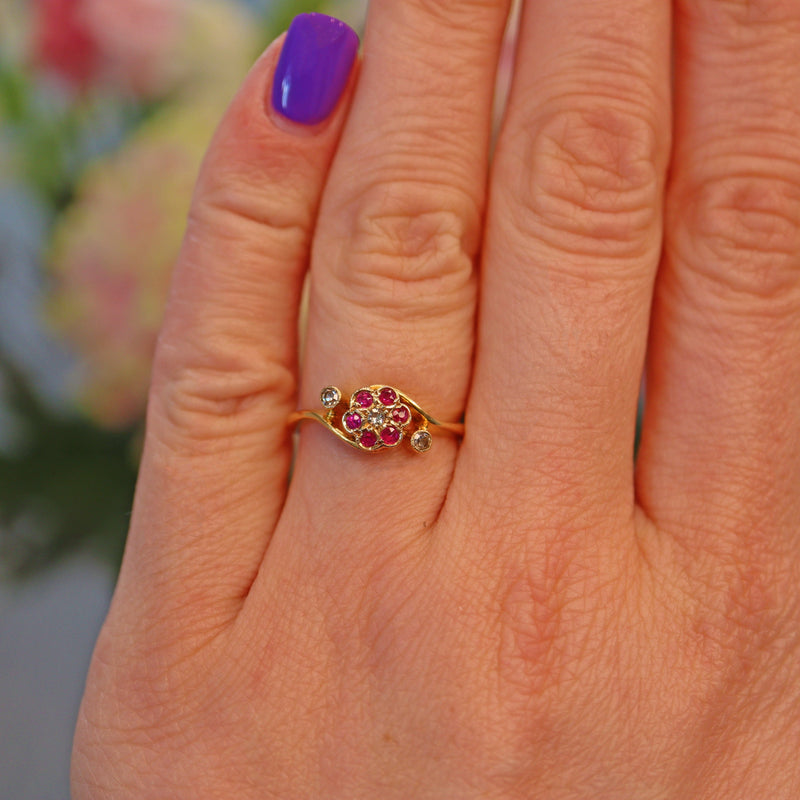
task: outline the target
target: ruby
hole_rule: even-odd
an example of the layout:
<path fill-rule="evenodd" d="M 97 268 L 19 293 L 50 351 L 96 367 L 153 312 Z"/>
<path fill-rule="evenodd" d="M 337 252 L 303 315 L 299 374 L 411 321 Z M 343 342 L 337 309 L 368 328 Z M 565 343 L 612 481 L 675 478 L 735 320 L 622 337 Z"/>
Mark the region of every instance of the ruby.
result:
<path fill-rule="evenodd" d="M 405 406 L 400 406 L 392 410 L 391 415 L 393 420 L 400 425 L 404 425 L 408 422 L 410 415 L 409 409 Z"/>
<path fill-rule="evenodd" d="M 374 431 L 369 430 L 365 430 L 361 433 L 360 442 L 361 446 L 367 448 L 371 448 L 378 442 L 377 436 Z"/>
<path fill-rule="evenodd" d="M 391 387 L 385 387 L 380 390 L 379 395 L 379 399 L 382 404 L 388 406 L 392 405 L 396 402 L 397 398 L 397 394 Z"/>
<path fill-rule="evenodd" d="M 344 422 L 347 429 L 351 431 L 356 431 L 362 426 L 362 417 L 356 412 L 350 412 L 344 415 Z"/>
<path fill-rule="evenodd" d="M 381 438 L 384 444 L 391 446 L 395 445 L 399 442 L 401 434 L 398 428 L 387 426 L 381 432 Z"/>
<path fill-rule="evenodd" d="M 370 391 L 362 390 L 357 392 L 354 399 L 356 404 L 362 408 L 369 408 L 373 403 L 373 397 Z"/>

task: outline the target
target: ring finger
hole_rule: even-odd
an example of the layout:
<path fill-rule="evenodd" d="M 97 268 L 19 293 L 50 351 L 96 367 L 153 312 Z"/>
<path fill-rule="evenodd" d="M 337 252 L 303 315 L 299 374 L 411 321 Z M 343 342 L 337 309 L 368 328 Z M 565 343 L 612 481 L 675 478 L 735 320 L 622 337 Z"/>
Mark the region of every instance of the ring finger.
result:
<path fill-rule="evenodd" d="M 460 0 L 456 2 L 377 0 L 370 4 L 358 90 L 324 195 L 312 254 L 309 321 L 301 394 L 305 407 L 318 407 L 320 387 L 336 383 L 346 396 L 361 386 L 384 382 L 402 389 L 440 420 L 456 420 L 462 412 L 471 371 L 475 300 L 474 260 L 479 247 L 488 156 L 495 69 L 508 11 L 508 0 Z M 455 454 L 453 441 L 442 437 L 423 458 L 407 451 L 374 455 L 352 451 L 318 425 L 305 425 L 289 503 L 300 503 L 304 516 L 320 514 L 320 525 L 306 525 L 306 531 L 321 530 L 341 518 L 342 497 L 348 497 L 367 513 L 379 502 L 398 528 L 419 529 L 412 519 L 434 517 L 443 498 Z M 391 505 L 385 495 L 394 484 L 417 501 Z M 315 553 L 337 545 L 313 541 Z M 303 532 L 293 532 L 289 539 L 296 545 Z M 329 488 L 323 499 L 317 495 L 322 484 Z M 346 515 L 352 520 L 355 509 L 351 501 Z M 280 531 L 272 545 L 280 547 Z"/>

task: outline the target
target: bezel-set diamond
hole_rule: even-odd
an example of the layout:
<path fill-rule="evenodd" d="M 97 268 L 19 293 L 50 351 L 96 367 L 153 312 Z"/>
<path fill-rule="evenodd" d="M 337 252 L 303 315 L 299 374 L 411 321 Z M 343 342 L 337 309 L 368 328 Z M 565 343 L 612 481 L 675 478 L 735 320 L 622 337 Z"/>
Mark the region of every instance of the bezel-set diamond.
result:
<path fill-rule="evenodd" d="M 432 447 L 432 437 L 430 432 L 426 429 L 419 429 L 410 437 L 410 443 L 412 447 L 416 452 L 423 453 L 427 452 Z"/>
<path fill-rule="evenodd" d="M 373 427 L 380 429 L 386 424 L 386 412 L 382 409 L 378 407 L 374 407 L 367 413 L 366 418 L 367 423 Z"/>
<path fill-rule="evenodd" d="M 323 389 L 320 396 L 321 403 L 325 409 L 334 409 L 341 401 L 341 392 L 336 386 L 328 386 Z"/>

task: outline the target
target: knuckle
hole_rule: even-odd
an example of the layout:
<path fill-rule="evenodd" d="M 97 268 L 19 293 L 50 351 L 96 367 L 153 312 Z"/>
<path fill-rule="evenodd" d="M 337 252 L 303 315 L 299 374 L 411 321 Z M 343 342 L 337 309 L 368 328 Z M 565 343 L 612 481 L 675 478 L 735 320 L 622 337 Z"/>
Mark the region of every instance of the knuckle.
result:
<path fill-rule="evenodd" d="M 681 0 L 678 7 L 680 13 L 702 21 L 724 31 L 726 27 L 764 24 L 780 26 L 791 20 L 798 21 L 797 4 L 792 0 L 705 0 L 698 2 L 691 0 Z"/>
<path fill-rule="evenodd" d="M 541 696 L 558 687 L 564 672 L 574 673 L 586 667 L 586 655 L 601 658 L 602 631 L 607 622 L 609 609 L 619 604 L 621 597 L 610 588 L 616 585 L 617 574 L 612 581 L 606 571 L 580 554 L 578 543 L 553 541 L 541 544 L 525 566 L 507 564 L 503 566 L 504 577 L 500 581 L 496 598 L 500 638 L 498 660 L 503 678 L 511 689 L 522 688 L 530 697 Z"/>
<path fill-rule="evenodd" d="M 104 701 L 98 704 L 96 695 L 88 711 L 95 726 L 115 728 L 120 736 L 135 738 L 143 729 L 133 723 L 145 721 L 152 731 L 162 730 L 170 724 L 180 706 L 178 698 L 191 696 L 197 680 L 198 670 L 197 658 L 191 664 L 175 644 L 167 644 L 148 635 L 141 628 L 117 634 L 104 627 L 101 631 L 90 666 L 93 683 Z"/>
<path fill-rule="evenodd" d="M 475 30 L 475 14 L 479 12 L 486 12 L 497 16 L 497 4 L 492 0 L 470 0 L 455 3 L 450 0 L 417 0 L 419 8 L 434 21 L 449 25 L 460 22 L 466 27 Z"/>
<path fill-rule="evenodd" d="M 267 358 L 253 348 L 218 335 L 212 345 L 187 353 L 185 345 L 176 346 L 167 341 L 158 343 L 150 392 L 149 413 L 156 423 L 159 441 L 177 452 L 196 454 L 230 450 L 231 436 L 252 433 L 257 436 L 264 427 L 275 422 L 270 416 L 287 407 L 288 399 L 294 396 L 296 382 L 292 370 Z"/>
<path fill-rule="evenodd" d="M 421 318 L 436 316 L 462 306 L 472 291 L 474 258 L 477 249 L 478 211 L 474 202 L 460 192 L 408 182 L 372 187 L 361 194 L 351 211 L 352 227 L 346 246 L 346 257 L 333 264 L 330 275 L 338 286 L 340 295 L 358 306 L 381 309 L 384 314 L 414 315 Z"/>
<path fill-rule="evenodd" d="M 759 654 L 771 650 L 789 623 L 785 600 L 787 585 L 786 580 L 777 575 L 773 568 L 766 568 L 756 560 L 735 558 L 712 566 L 706 565 L 706 573 L 699 577 L 700 589 L 693 592 L 695 599 L 690 608 L 689 615 L 691 638 L 698 655 L 712 665 L 738 666 L 743 676 Z"/>
<path fill-rule="evenodd" d="M 512 179 L 517 185 L 515 224 L 527 233 L 563 249 L 596 253 L 601 240 L 604 252 L 614 256 L 638 254 L 658 223 L 660 182 L 658 164 L 661 141 L 651 114 L 642 108 L 613 108 L 583 101 L 583 107 L 556 108 L 537 121 L 521 152 L 525 154 L 522 170 L 515 164 Z"/>
<path fill-rule="evenodd" d="M 241 251 L 253 251 L 263 257 L 267 255 L 276 262 L 275 253 L 292 255 L 303 247 L 313 223 L 310 204 L 298 194 L 292 195 L 290 190 L 281 194 L 266 192 L 262 188 L 243 182 L 235 184 L 219 181 L 215 183 L 207 182 L 201 191 L 196 192 L 188 213 L 187 241 L 213 242 L 220 246 L 232 245 Z"/>
<path fill-rule="evenodd" d="M 675 230 L 673 241 L 677 257 L 689 265 L 693 273 L 736 294 L 769 300 L 784 298 L 797 293 L 800 262 L 800 172 L 795 165 L 793 169 L 770 169 L 756 173 L 730 174 L 703 176 L 675 190 L 668 201 L 668 213 Z"/>
<path fill-rule="evenodd" d="M 531 575 L 524 575 L 510 583 L 501 599 L 500 606 L 500 632 L 498 662 L 501 666 L 501 673 L 507 683 L 535 696 L 540 696 L 553 686 L 563 665 L 565 645 L 563 626 L 563 601 L 542 581 Z"/>

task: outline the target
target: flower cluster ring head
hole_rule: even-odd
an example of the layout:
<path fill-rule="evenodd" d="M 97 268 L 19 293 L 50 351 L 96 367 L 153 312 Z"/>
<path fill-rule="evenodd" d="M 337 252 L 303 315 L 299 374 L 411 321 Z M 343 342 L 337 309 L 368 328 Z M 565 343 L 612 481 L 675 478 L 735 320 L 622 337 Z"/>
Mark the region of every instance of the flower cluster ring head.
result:
<path fill-rule="evenodd" d="M 396 390 L 387 386 L 373 386 L 359 389 L 351 395 L 349 408 L 342 416 L 342 429 L 364 450 L 373 451 L 386 447 L 396 447 L 404 437 L 406 427 L 411 419 L 411 410 L 400 398 Z"/>

